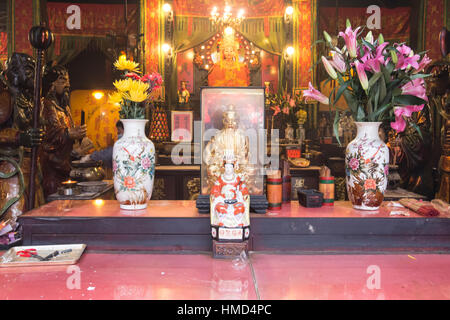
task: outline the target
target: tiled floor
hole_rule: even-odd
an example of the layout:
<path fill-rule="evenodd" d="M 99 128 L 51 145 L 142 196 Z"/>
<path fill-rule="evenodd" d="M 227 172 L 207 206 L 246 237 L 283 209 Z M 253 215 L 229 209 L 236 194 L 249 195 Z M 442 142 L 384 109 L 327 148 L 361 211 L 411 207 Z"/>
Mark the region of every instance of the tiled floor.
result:
<path fill-rule="evenodd" d="M 213 259 L 210 254 L 195 254 L 183 255 L 131 253 L 95 253 L 89 252 L 84 254 L 77 265 L 70 267 L 38 267 L 0 268 L 0 300 L 13 299 L 184 299 L 375 299 L 450 299 L 450 255 L 297 255 L 251 254 L 250 259 L 246 261 L 221 260 Z"/>

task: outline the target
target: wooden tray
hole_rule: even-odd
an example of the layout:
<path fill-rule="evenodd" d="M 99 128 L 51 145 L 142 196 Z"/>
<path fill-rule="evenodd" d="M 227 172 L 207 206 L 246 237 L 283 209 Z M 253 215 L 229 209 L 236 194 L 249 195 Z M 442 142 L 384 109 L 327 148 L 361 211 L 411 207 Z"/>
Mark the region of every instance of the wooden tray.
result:
<path fill-rule="evenodd" d="M 0 257 L 0 267 L 14 267 L 37 266 L 71 265 L 76 263 L 84 252 L 86 245 L 84 244 L 67 244 L 63 245 L 55 245 L 33 246 L 20 246 L 11 248 Z M 73 250 L 69 253 L 61 254 L 46 261 L 40 261 L 39 259 L 32 257 L 22 257 L 16 254 L 18 252 L 27 249 L 36 249 L 38 256 L 45 257 L 57 250 L 60 251 L 71 249 Z"/>

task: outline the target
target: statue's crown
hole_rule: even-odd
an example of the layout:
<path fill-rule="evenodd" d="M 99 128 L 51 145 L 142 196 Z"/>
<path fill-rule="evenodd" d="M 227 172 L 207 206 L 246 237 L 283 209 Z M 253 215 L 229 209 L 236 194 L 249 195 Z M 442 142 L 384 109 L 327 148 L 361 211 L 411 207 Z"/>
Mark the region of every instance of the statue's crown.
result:
<path fill-rule="evenodd" d="M 224 158 L 223 156 L 224 163 L 233 163 L 233 165 L 236 161 L 236 158 L 234 154 L 234 150 L 225 150 L 224 153 Z"/>

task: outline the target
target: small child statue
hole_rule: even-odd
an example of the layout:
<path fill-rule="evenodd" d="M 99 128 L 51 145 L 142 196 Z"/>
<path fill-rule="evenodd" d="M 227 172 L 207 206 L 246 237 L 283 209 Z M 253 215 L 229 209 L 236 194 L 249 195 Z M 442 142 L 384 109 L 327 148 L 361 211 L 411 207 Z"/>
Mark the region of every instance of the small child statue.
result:
<path fill-rule="evenodd" d="M 235 172 L 237 162 L 233 153 L 226 153 L 224 160 L 224 172 L 216 181 L 212 188 L 210 196 L 211 208 L 211 214 L 212 236 L 214 240 L 222 241 L 237 240 L 246 241 L 249 237 L 249 214 L 250 198 L 248 189 L 242 177 Z"/>
<path fill-rule="evenodd" d="M 180 107 L 184 109 L 189 107 L 190 98 L 190 94 L 186 87 L 186 81 L 181 81 L 181 89 L 177 91 L 178 97 L 178 102 Z"/>

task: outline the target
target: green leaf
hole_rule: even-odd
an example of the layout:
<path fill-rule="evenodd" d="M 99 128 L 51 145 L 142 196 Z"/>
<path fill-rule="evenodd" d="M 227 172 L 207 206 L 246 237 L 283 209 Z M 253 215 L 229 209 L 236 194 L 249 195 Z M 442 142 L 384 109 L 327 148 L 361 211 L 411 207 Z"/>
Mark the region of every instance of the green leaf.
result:
<path fill-rule="evenodd" d="M 426 101 L 422 99 L 412 95 L 398 95 L 400 96 L 395 96 L 393 100 L 396 105 L 421 105 L 426 103 Z"/>
<path fill-rule="evenodd" d="M 380 94 L 379 98 L 381 102 L 382 101 L 385 99 L 387 93 L 386 90 L 386 83 L 384 77 L 382 77 L 380 83 Z"/>
<path fill-rule="evenodd" d="M 400 88 L 396 87 L 394 88 L 392 88 L 392 94 L 394 97 L 397 96 L 401 96 L 402 94 L 402 90 Z"/>
<path fill-rule="evenodd" d="M 341 146 L 341 143 L 339 137 L 339 113 L 337 109 L 336 112 L 333 127 L 336 138 L 340 146 Z"/>
<path fill-rule="evenodd" d="M 343 94 L 346 101 L 352 112 L 355 117 L 357 113 L 357 102 L 353 95 L 348 90 L 344 90 Z"/>
<path fill-rule="evenodd" d="M 383 117 L 377 118 L 381 115 L 386 111 L 389 106 L 390 108 L 390 103 L 384 105 L 378 109 L 376 110 L 378 111 L 374 112 L 373 116 L 373 120 L 376 121 L 380 121 L 382 118 Z"/>
<path fill-rule="evenodd" d="M 341 85 L 335 97 L 335 100 L 333 101 L 337 102 L 341 97 L 345 90 L 346 92 L 347 88 L 347 85 Z"/>
<path fill-rule="evenodd" d="M 311 47 L 312 47 L 320 43 L 326 43 L 323 39 L 319 39 L 321 40 L 318 40 L 312 43 Z"/>
<path fill-rule="evenodd" d="M 395 67 L 395 64 L 394 64 L 390 62 L 386 67 L 387 72 L 390 74 L 392 74 L 393 71 Z"/>
<path fill-rule="evenodd" d="M 410 124 L 418 133 L 422 140 L 424 140 L 424 139 L 419 126 L 414 122 L 410 122 Z"/>
<path fill-rule="evenodd" d="M 370 121 L 374 121 L 372 120 L 373 108 L 373 107 L 371 99 L 369 99 L 367 103 L 367 105 L 368 111 L 367 109 L 368 116 Z"/>
<path fill-rule="evenodd" d="M 378 108 L 380 95 L 379 85 L 377 85 L 376 90 L 375 96 L 374 99 L 374 110 L 375 112 Z"/>
<path fill-rule="evenodd" d="M 411 75 L 410 80 L 412 80 L 422 78 L 422 79 L 425 78 L 432 76 L 431 74 L 417 74 L 412 76 Z"/>
<path fill-rule="evenodd" d="M 370 78 L 369 83 L 369 88 L 371 88 L 378 80 L 383 74 L 384 73 L 380 72 L 375 74 Z"/>
<path fill-rule="evenodd" d="M 390 74 L 387 69 L 382 63 L 380 66 L 380 67 L 382 74 L 383 72 L 385 83 L 389 83 L 391 81 L 391 77 Z"/>
<path fill-rule="evenodd" d="M 376 51 L 375 50 L 374 46 L 365 40 L 363 39 L 361 39 L 363 44 L 370 48 L 372 51 Z"/>
<path fill-rule="evenodd" d="M 357 114 L 356 119 L 356 121 L 363 121 L 365 117 L 365 113 L 362 107 L 360 106 L 358 106 Z"/>

